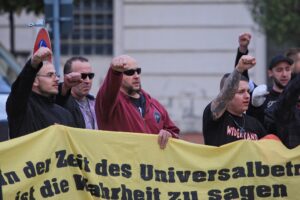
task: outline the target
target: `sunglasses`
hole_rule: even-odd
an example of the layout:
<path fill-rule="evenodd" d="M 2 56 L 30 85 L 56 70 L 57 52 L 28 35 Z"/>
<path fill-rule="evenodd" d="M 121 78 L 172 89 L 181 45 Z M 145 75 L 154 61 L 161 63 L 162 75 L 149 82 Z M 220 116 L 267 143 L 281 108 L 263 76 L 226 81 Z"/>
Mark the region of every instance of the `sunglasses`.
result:
<path fill-rule="evenodd" d="M 95 75 L 94 73 L 81 73 L 81 77 L 84 81 L 88 76 L 89 79 L 93 79 Z"/>
<path fill-rule="evenodd" d="M 137 69 L 132 69 L 124 71 L 123 74 L 128 75 L 126 76 L 131 76 L 135 74 L 136 71 L 138 73 L 136 74 L 141 74 L 141 68 L 135 68 Z"/>

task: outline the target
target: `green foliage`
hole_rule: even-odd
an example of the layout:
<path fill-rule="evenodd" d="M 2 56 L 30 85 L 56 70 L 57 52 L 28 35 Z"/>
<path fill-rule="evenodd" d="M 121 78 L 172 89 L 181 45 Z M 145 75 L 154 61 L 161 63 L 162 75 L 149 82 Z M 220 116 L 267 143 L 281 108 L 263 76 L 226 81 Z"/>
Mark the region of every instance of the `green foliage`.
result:
<path fill-rule="evenodd" d="M 300 46 L 300 0 L 247 0 L 251 8 L 252 14 L 255 21 L 259 23 L 270 39 L 279 45 L 288 43 Z"/>
<path fill-rule="evenodd" d="M 43 0 L 0 0 L 0 12 L 13 12 L 18 14 L 19 13 L 24 9 L 28 12 L 33 12 L 36 14 L 42 13 L 43 11 L 44 5 Z"/>

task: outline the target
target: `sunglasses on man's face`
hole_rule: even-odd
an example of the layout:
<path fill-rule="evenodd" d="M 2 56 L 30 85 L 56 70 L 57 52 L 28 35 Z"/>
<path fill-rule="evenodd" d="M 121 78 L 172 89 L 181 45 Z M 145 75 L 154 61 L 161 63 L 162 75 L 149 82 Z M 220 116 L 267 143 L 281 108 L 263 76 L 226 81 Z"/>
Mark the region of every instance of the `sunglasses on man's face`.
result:
<path fill-rule="evenodd" d="M 141 68 L 137 68 L 135 69 L 130 69 L 123 72 L 123 74 L 128 75 L 126 76 L 131 76 L 135 74 L 136 71 L 138 75 L 139 74 L 141 73 Z"/>
<path fill-rule="evenodd" d="M 84 80 L 88 77 L 90 80 L 94 78 L 95 74 L 93 73 L 81 73 L 81 78 Z"/>

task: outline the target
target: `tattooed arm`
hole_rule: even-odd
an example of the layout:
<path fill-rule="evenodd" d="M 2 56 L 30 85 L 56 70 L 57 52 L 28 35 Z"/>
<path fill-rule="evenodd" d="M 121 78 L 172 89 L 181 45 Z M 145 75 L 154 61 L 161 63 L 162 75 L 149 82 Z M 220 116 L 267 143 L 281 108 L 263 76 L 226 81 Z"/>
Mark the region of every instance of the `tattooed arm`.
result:
<path fill-rule="evenodd" d="M 238 89 L 241 76 L 241 75 L 244 71 L 249 69 L 253 67 L 256 63 L 256 61 L 254 57 L 247 55 L 243 55 L 240 59 L 235 69 L 226 79 L 224 85 L 221 90 L 217 97 L 212 101 L 211 106 L 211 110 L 213 117 L 214 121 L 221 117 L 227 108 L 228 103 L 232 100 L 234 96 Z"/>

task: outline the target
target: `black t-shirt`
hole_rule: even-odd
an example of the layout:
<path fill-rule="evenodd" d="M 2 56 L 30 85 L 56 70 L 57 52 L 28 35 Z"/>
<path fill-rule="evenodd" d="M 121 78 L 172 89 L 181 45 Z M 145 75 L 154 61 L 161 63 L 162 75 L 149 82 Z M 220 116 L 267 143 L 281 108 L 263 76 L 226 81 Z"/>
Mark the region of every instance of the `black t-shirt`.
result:
<path fill-rule="evenodd" d="M 146 100 L 143 94 L 141 93 L 139 98 L 136 98 L 130 97 L 130 99 L 132 102 L 136 107 L 140 113 L 143 118 L 145 114 L 145 110 Z"/>
<path fill-rule="evenodd" d="M 257 140 L 261 138 L 266 135 L 266 131 L 260 122 L 254 118 L 245 114 L 241 117 L 231 114 L 226 110 L 223 115 L 217 120 L 213 120 L 212 116 L 211 107 L 210 103 L 205 109 L 203 115 L 203 132 L 204 140 L 206 145 L 219 146 L 235 141 L 243 139 L 248 140 Z"/>

